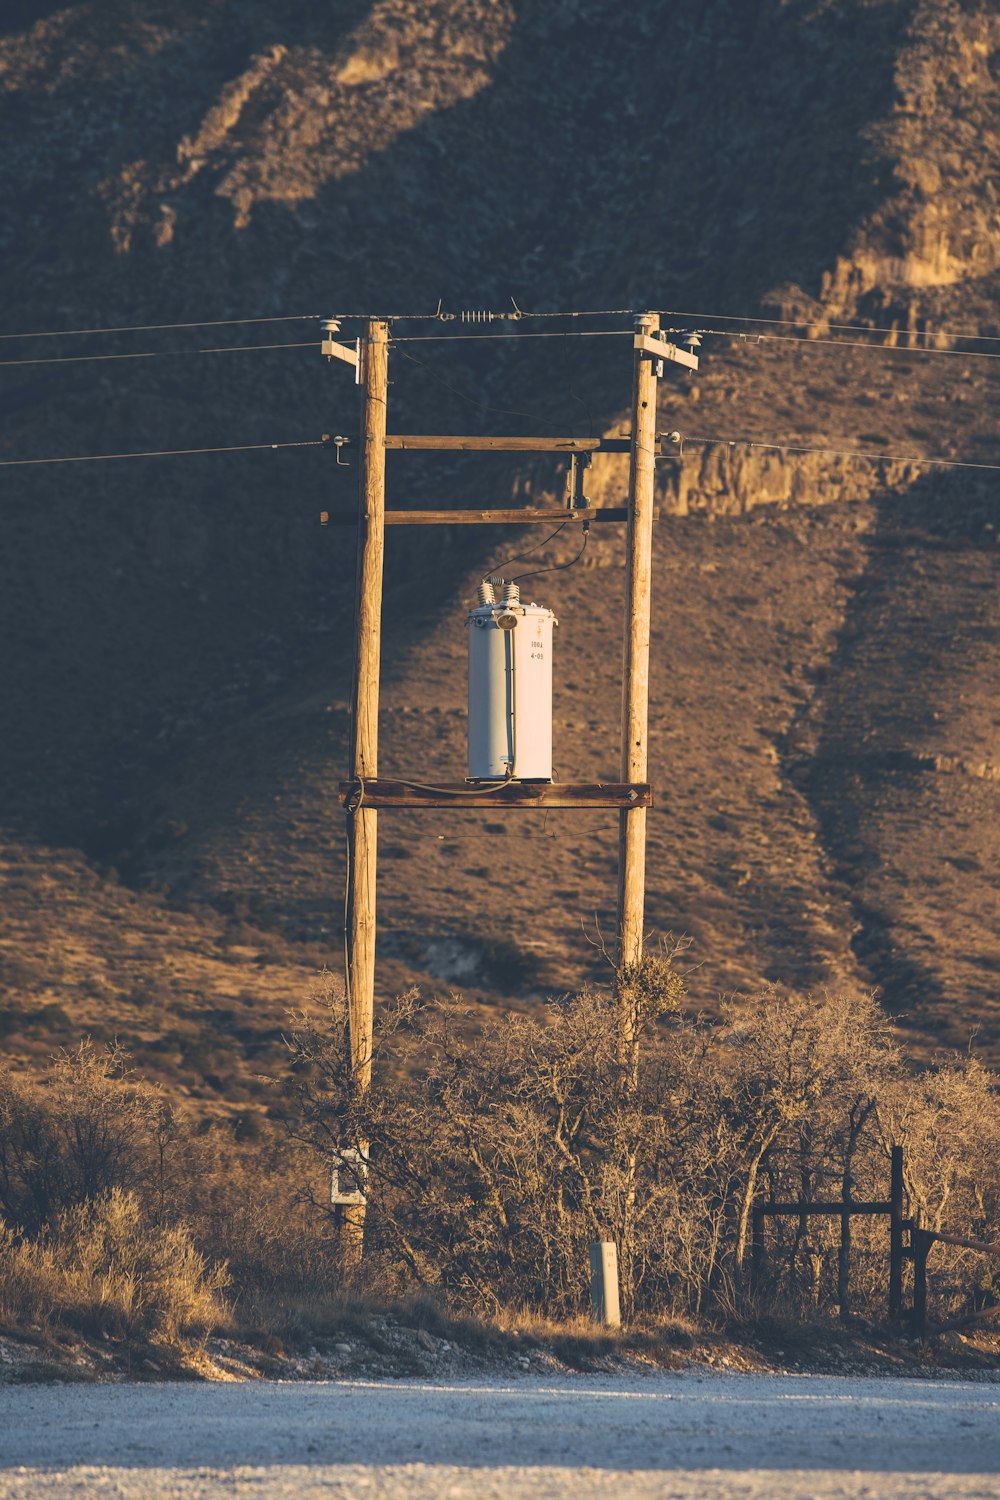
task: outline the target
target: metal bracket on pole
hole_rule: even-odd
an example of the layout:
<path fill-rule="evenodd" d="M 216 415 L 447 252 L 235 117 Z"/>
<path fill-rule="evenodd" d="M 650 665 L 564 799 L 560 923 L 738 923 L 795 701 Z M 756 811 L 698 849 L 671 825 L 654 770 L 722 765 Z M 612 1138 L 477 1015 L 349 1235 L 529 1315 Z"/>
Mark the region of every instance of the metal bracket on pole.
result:
<path fill-rule="evenodd" d="M 671 361 L 694 370 L 699 369 L 699 361 L 696 355 L 664 340 L 640 333 L 635 335 L 634 348 L 644 354 L 651 356 L 654 361 L 654 374 L 659 378 L 663 373 L 663 361 Z"/>
<path fill-rule="evenodd" d="M 340 329 L 340 320 L 329 319 L 322 322 L 324 337 L 321 343 L 321 353 L 329 359 L 337 358 L 353 366 L 355 370 L 355 384 L 361 384 L 361 339 L 356 339 L 353 347 L 335 342 L 331 336 Z"/>
<path fill-rule="evenodd" d="M 584 490 L 586 470 L 590 467 L 592 455 L 587 452 L 571 454 L 567 488 L 567 509 L 574 510 L 588 507 L 589 502 Z"/>
<path fill-rule="evenodd" d="M 364 1206 L 367 1202 L 368 1158 L 364 1148 L 342 1147 L 335 1151 L 332 1164 L 330 1202 L 334 1206 Z M 342 1178 L 346 1174 L 348 1185 L 342 1185 Z"/>

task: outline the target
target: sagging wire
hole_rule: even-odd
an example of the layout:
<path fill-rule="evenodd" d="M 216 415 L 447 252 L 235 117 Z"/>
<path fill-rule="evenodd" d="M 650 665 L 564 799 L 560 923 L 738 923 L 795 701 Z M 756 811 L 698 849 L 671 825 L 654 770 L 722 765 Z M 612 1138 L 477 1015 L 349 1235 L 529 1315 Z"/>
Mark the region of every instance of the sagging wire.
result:
<path fill-rule="evenodd" d="M 549 331 L 535 333 L 527 332 L 505 332 L 478 334 L 455 334 L 411 335 L 394 338 L 393 343 L 444 341 L 480 341 L 506 339 L 562 339 L 596 337 L 633 337 L 633 329 L 615 329 L 613 330 L 575 330 L 567 332 Z"/>
<path fill-rule="evenodd" d="M 58 338 L 78 336 L 97 336 L 136 332 L 186 330 L 201 328 L 298 321 L 315 321 L 318 315 L 288 315 L 156 324 L 148 325 L 128 325 L 93 328 L 0 333 L 0 340 L 4 341 L 37 338 Z"/>
<path fill-rule="evenodd" d="M 342 320 L 365 321 L 376 319 L 390 323 L 412 321 L 459 322 L 463 324 L 503 321 L 570 319 L 635 316 L 639 311 L 651 311 L 668 318 L 721 320 L 730 323 L 758 324 L 772 327 L 836 329 L 844 332 L 893 334 L 922 339 L 936 337 L 998 343 L 1000 336 L 969 329 L 940 328 L 921 330 L 887 326 L 832 322 L 825 319 L 787 319 L 709 311 L 621 308 L 541 311 L 521 309 L 512 296 L 512 311 L 463 310 L 456 312 L 444 311 L 442 298 L 435 310 L 403 313 L 343 312 L 333 315 Z M 266 315 L 253 317 L 50 330 L 21 331 L 0 333 L 0 341 L 45 338 L 92 337 L 140 332 L 185 330 L 319 320 L 322 314 Z"/>
<path fill-rule="evenodd" d="M 570 568 L 580 561 L 586 551 L 590 534 L 590 523 L 584 520 L 583 527 L 583 536 L 580 548 L 572 558 L 565 562 L 534 570 L 517 576 L 510 581 L 518 584 L 524 579 Z"/>
<path fill-rule="evenodd" d="M 172 450 L 155 450 L 96 455 L 57 457 L 47 457 L 12 460 L 0 460 L 0 467 L 49 465 L 107 461 L 211 454 L 312 447 L 326 445 L 324 440 L 301 440 L 275 443 L 261 443 Z"/>
<path fill-rule="evenodd" d="M 7 360 L 0 361 L 0 368 L 91 362 L 132 361 L 234 352 L 258 352 L 268 350 L 314 348 L 321 347 L 316 340 L 311 341 L 270 343 L 251 346 L 210 346 L 181 350 L 144 351 L 78 356 L 61 356 Z"/>
<path fill-rule="evenodd" d="M 982 342 L 1000 342 L 1000 335 L 991 335 L 969 330 L 937 329 L 921 331 L 875 325 L 871 326 L 831 322 L 822 319 L 810 320 L 792 320 L 729 314 L 718 312 L 692 312 L 660 309 L 658 316 L 691 319 L 719 319 L 730 322 L 755 323 L 781 327 L 835 329 L 848 332 L 867 333 L 881 333 L 921 337 L 941 337 Z"/>
<path fill-rule="evenodd" d="M 661 434 L 679 443 L 681 453 L 684 444 L 688 443 L 757 449 L 794 453 L 806 453 L 847 458 L 870 462 L 892 462 L 1000 472 L 1000 464 L 985 463 L 915 455 L 903 455 L 892 453 L 875 453 L 862 450 L 845 449 L 795 444 L 784 444 L 761 441 L 755 439 Z"/>
<path fill-rule="evenodd" d="M 491 567 L 481 576 L 480 583 L 485 582 L 492 574 L 498 574 L 511 563 L 519 561 L 539 550 L 557 537 L 569 522 L 570 516 L 565 521 L 561 522 L 549 535 L 518 554 L 511 555 Z M 515 578 L 508 581 L 515 582 Z"/>
<path fill-rule="evenodd" d="M 474 787 L 459 787 L 448 785 L 434 785 L 397 777 L 391 777 L 394 784 L 429 792 L 436 795 L 460 797 L 483 795 L 500 790 L 514 783 L 514 770 L 510 767 L 503 781 L 492 781 L 485 785 Z M 352 815 L 363 807 L 366 790 L 366 779 L 359 775 L 352 778 L 352 789 L 345 801 L 345 813 Z"/>
<path fill-rule="evenodd" d="M 745 345 L 759 346 L 768 343 L 779 343 L 797 345 L 806 348 L 825 348 L 830 347 L 866 350 L 886 355 L 901 355 L 999 361 L 1000 353 L 978 350 L 942 349 L 883 344 L 868 340 L 859 340 L 832 338 L 814 338 L 806 336 L 748 332 L 729 329 L 702 327 L 691 332 L 738 340 Z"/>

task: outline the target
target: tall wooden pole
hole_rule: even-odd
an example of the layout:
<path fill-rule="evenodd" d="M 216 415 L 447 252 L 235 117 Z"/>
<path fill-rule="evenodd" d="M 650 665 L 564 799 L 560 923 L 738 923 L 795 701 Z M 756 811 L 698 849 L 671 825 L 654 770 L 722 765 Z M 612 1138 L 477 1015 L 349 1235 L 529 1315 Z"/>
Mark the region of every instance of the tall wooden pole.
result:
<path fill-rule="evenodd" d="M 654 472 L 656 433 L 657 380 L 652 358 L 637 348 L 634 353 L 626 576 L 626 603 L 623 683 L 621 781 L 638 782 L 647 780 L 647 748 Z M 618 904 L 617 909 L 617 961 L 619 969 L 635 967 L 641 961 L 643 944 L 646 808 L 631 808 L 620 813 Z M 645 313 L 636 319 L 636 334 L 652 335 L 659 329 L 659 315 Z"/>
<path fill-rule="evenodd" d="M 370 320 L 362 349 L 363 401 L 361 414 L 356 619 L 352 705 L 352 777 L 362 783 L 377 776 L 381 617 L 383 576 L 388 325 L 380 320 Z M 348 884 L 348 1041 L 354 1088 L 361 1093 L 367 1089 L 371 1075 L 375 971 L 377 811 L 364 805 L 363 793 L 347 816 L 349 855 Z M 360 1257 L 365 1213 L 364 1205 L 344 1209 L 345 1251 L 349 1258 Z"/>

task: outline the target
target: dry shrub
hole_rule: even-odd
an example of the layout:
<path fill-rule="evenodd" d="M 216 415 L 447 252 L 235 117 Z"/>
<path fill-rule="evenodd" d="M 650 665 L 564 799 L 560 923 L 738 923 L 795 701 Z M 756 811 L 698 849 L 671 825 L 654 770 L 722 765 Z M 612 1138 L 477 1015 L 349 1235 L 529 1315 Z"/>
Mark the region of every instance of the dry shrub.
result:
<path fill-rule="evenodd" d="M 309 1168 L 285 1131 L 265 1124 L 253 1141 L 239 1141 L 225 1121 L 198 1130 L 177 1115 L 160 1093 L 133 1076 L 126 1051 L 117 1043 L 103 1048 L 88 1041 L 55 1057 L 48 1073 L 37 1082 L 0 1072 L 0 1227 L 4 1226 L 2 1299 L 8 1320 L 21 1323 L 55 1317 L 137 1337 L 153 1330 L 168 1338 L 180 1324 L 194 1329 L 218 1319 L 218 1308 L 197 1310 L 199 1288 L 215 1295 L 219 1285 L 214 1265 L 227 1263 L 234 1300 L 252 1321 L 277 1298 L 303 1298 L 333 1292 L 338 1284 L 337 1261 L 330 1248 L 330 1214 L 317 1213 L 306 1190 Z"/>
<path fill-rule="evenodd" d="M 90 1334 L 175 1343 L 184 1336 L 205 1336 L 228 1312 L 221 1296 L 229 1279 L 223 1266 L 210 1264 L 194 1245 L 185 1225 L 153 1226 L 144 1221 L 136 1196 L 114 1188 L 110 1193 L 62 1213 L 55 1228 L 33 1240 L 18 1239 L 10 1229 L 0 1225 L 0 1310 L 9 1322 L 36 1324 L 60 1322 Z"/>
<path fill-rule="evenodd" d="M 854 1219 L 848 1258 L 837 1217 L 768 1218 L 766 1260 L 751 1255 L 752 1208 L 762 1201 L 887 1197 L 890 1147 L 905 1146 L 909 1210 L 917 1222 L 995 1241 L 1000 1235 L 1000 1141 L 995 1078 L 970 1059 L 951 1059 L 914 1078 L 904 1070 L 873 996 L 796 996 L 771 989 L 727 1007 L 718 1022 L 688 1017 L 679 1009 L 684 989 L 666 954 L 618 976 L 617 996 L 597 990 L 553 1000 L 533 1017 L 503 1015 L 486 1024 L 459 1006 L 406 994 L 377 1012 L 372 1087 L 359 1098 L 346 1063 L 344 1002 L 331 993 L 319 1018 L 300 1017 L 293 1035 L 283 1131 L 266 1122 L 253 1140 L 219 1121 L 195 1131 L 131 1074 L 123 1050 L 84 1045 L 56 1059 L 49 1077 L 37 1084 L 0 1076 L 0 1304 L 12 1322 L 57 1318 L 134 1337 L 179 1337 L 218 1320 L 224 1262 L 239 1325 L 296 1334 L 343 1319 L 346 1295 L 391 1300 L 427 1289 L 454 1310 L 499 1318 L 514 1310 L 570 1320 L 588 1310 L 588 1244 L 600 1236 L 617 1242 L 625 1315 L 653 1320 L 708 1312 L 743 1318 L 773 1309 L 806 1318 L 831 1309 L 884 1315 L 888 1232 L 885 1219 Z M 360 1277 L 342 1269 L 328 1196 L 330 1160 L 345 1145 L 371 1150 L 365 1262 Z M 973 1251 L 936 1247 L 930 1260 L 936 1309 L 956 1312 L 995 1293 L 992 1267 Z"/>
<path fill-rule="evenodd" d="M 6 1072 L 0 1074 L 0 1213 L 30 1235 L 51 1224 L 62 1211 L 118 1188 L 137 1190 L 147 1182 L 157 1133 L 163 1126 L 164 1107 L 153 1090 L 132 1080 L 128 1055 L 117 1043 L 102 1048 L 88 1039 L 55 1057 L 43 1087 Z"/>
<path fill-rule="evenodd" d="M 187 1178 L 183 1194 L 173 1195 L 175 1209 L 194 1232 L 200 1249 L 228 1264 L 234 1301 L 240 1322 L 265 1323 L 273 1304 L 338 1295 L 342 1282 L 333 1225 L 325 1197 L 329 1192 L 329 1166 L 318 1162 L 282 1130 L 251 1144 L 235 1142 L 227 1132 L 214 1131 L 186 1143 Z"/>
<path fill-rule="evenodd" d="M 596 990 L 550 1002 L 541 1017 L 504 1016 L 481 1028 L 456 1003 L 426 1002 L 411 992 L 377 1016 L 372 1087 L 359 1098 L 345 1063 L 343 1002 L 331 993 L 320 1025 L 302 1016 L 296 1031 L 293 1084 L 301 1138 L 328 1161 L 338 1147 L 366 1147 L 370 1154 L 366 1243 L 382 1267 L 395 1264 L 403 1282 L 442 1290 L 453 1304 L 496 1317 L 502 1308 L 524 1307 L 565 1319 L 587 1310 L 589 1241 L 608 1236 L 617 1242 L 626 1314 L 660 1316 L 711 1310 L 741 1317 L 773 1304 L 810 1316 L 828 1307 L 885 1315 L 887 1222 L 854 1220 L 850 1255 L 840 1249 L 840 1219 L 769 1219 L 767 1267 L 751 1278 L 751 1207 L 762 1199 L 887 1198 L 889 1149 L 897 1139 L 911 1144 L 911 1203 L 919 1216 L 923 1194 L 959 1213 L 961 1231 L 998 1232 L 997 1170 L 986 1189 L 973 1116 L 994 1099 L 996 1080 L 968 1063 L 915 1081 L 904 1074 L 884 1013 L 873 996 L 795 996 L 772 989 L 728 1007 L 719 1023 L 679 1013 L 681 985 L 665 959 L 620 977 L 620 999 Z"/>

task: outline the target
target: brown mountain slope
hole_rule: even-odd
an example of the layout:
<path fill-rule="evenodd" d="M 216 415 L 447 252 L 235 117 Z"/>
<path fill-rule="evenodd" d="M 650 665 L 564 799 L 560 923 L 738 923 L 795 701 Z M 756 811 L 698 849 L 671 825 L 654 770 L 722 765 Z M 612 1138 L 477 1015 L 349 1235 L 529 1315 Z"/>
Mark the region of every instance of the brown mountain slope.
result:
<path fill-rule="evenodd" d="M 988 4 L 849 0 L 632 6 L 627 23 L 611 0 L 282 5 L 122 3 L 9 10 L 0 35 L 2 331 L 445 305 L 621 308 L 645 304 L 860 320 L 901 330 L 876 352 L 707 340 L 701 374 L 668 381 L 662 421 L 694 438 L 743 436 L 995 461 L 993 363 L 964 355 L 947 328 L 997 329 L 997 18 Z M 0 814 L 15 875 L 3 932 L 9 1045 L 28 1056 L 63 1034 L 52 1015 L 19 1038 L 23 1009 L 44 1001 L 92 1024 L 86 969 L 102 969 L 102 1024 L 130 1028 L 151 964 L 175 963 L 178 1001 L 143 1033 L 225 1031 L 233 953 L 250 950 L 238 982 L 272 1040 L 286 1001 L 339 946 L 340 820 L 331 796 L 344 756 L 345 655 L 353 568 L 349 534 L 317 532 L 317 510 L 350 495 L 354 471 L 334 471 L 329 452 L 310 450 L 6 471 Z M 976 1021 L 995 1046 L 996 960 L 995 475 L 938 481 L 906 464 L 864 467 L 818 456 L 773 458 L 689 442 L 680 472 L 664 472 L 664 504 L 693 513 L 660 524 L 654 714 L 660 809 L 651 821 L 651 924 L 692 934 L 696 1001 L 773 976 L 794 984 L 878 983 L 894 1008 L 914 1010 L 918 1036 L 960 1040 Z M 314 341 L 315 322 L 0 345 L 11 359 L 168 350 L 169 359 L 0 368 L 4 458 L 304 439 L 354 428 L 350 378 L 321 366 L 314 348 L 191 355 L 198 346 Z M 383 982 L 434 973 L 508 1000 L 577 981 L 592 963 L 578 923 L 610 916 L 615 828 L 597 817 L 496 830 L 465 814 L 443 840 L 426 820 L 384 823 Z M 628 382 L 626 345 L 604 339 L 410 345 L 393 352 L 392 424 L 402 430 L 618 430 Z M 461 773 L 463 608 L 472 580 L 512 539 L 419 537 L 393 544 L 387 581 L 386 765 Z M 584 566 L 537 582 L 560 617 L 559 762 L 612 769 L 620 581 L 613 538 L 595 538 Z M 516 469 L 493 460 L 392 469 L 397 500 L 561 492 L 553 465 Z M 115 866 L 136 897 L 93 876 Z M 611 468 L 594 474 L 595 493 L 621 485 Z M 223 933 L 224 971 L 205 964 Z"/>

